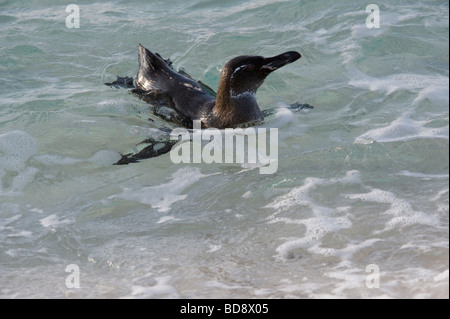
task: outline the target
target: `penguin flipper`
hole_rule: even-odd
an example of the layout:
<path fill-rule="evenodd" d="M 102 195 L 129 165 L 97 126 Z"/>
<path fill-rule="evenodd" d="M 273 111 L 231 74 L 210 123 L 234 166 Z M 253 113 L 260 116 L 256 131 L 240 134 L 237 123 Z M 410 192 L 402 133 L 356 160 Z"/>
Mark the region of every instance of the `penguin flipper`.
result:
<path fill-rule="evenodd" d="M 117 79 L 114 81 L 110 83 L 103 83 L 106 85 L 116 89 L 123 88 L 135 88 L 134 84 L 134 80 L 132 77 L 124 76 L 126 77 L 121 77 L 117 76 Z"/>
<path fill-rule="evenodd" d="M 301 103 L 297 102 L 295 103 L 290 105 L 288 108 L 293 111 L 299 111 L 307 109 L 312 109 L 315 107 L 313 106 L 305 103 Z"/>
<path fill-rule="evenodd" d="M 137 163 L 142 160 L 160 156 L 167 153 L 171 151 L 172 147 L 179 141 L 157 141 L 153 139 L 148 139 L 138 144 L 145 143 L 150 144 L 139 152 L 134 154 L 133 153 L 122 155 L 122 158 L 116 163 L 113 165 L 127 165 L 131 163 Z"/>

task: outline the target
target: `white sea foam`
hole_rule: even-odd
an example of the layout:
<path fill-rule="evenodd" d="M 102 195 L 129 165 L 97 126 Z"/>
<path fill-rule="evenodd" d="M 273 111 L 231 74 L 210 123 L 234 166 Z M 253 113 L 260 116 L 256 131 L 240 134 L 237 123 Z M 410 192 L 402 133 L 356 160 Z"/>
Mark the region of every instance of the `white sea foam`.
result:
<path fill-rule="evenodd" d="M 266 208 L 284 209 L 289 208 L 296 205 L 304 205 L 308 206 L 313 205 L 312 199 L 309 195 L 310 191 L 314 190 L 319 186 L 330 185 L 336 183 L 341 183 L 345 184 L 352 183 L 360 183 L 360 172 L 356 170 L 347 171 L 346 175 L 340 178 L 325 179 L 317 178 L 305 178 L 303 185 L 292 189 L 288 194 L 279 197 L 274 201 L 265 206 Z"/>
<path fill-rule="evenodd" d="M 447 281 L 448 283 L 449 277 L 449 269 L 448 269 L 443 272 L 437 275 L 432 279 L 435 281 Z"/>
<path fill-rule="evenodd" d="M 41 209 L 37 208 L 34 208 L 30 209 L 30 212 L 35 213 L 42 214 L 45 212 Z"/>
<path fill-rule="evenodd" d="M 369 141 L 386 142 L 405 141 L 412 140 L 419 138 L 436 138 L 449 139 L 449 126 L 436 128 L 432 127 L 425 127 L 430 121 L 419 121 L 411 118 L 411 112 L 407 112 L 392 121 L 389 125 L 373 129 L 366 132 L 355 139 L 355 144 L 367 144 Z"/>
<path fill-rule="evenodd" d="M 23 215 L 21 214 L 16 214 L 10 217 L 6 217 L 6 218 L 2 216 L 2 220 L 0 222 L 0 230 L 12 229 L 11 228 L 9 225 L 13 223 L 22 218 Z M 8 208 L 11 205 L 4 205 L 0 206 L 1 211 L 0 212 L 1 213 L 7 212 L 9 214 L 10 212 Z"/>
<path fill-rule="evenodd" d="M 8 237 L 12 238 L 21 237 L 31 237 L 31 236 L 33 233 L 29 231 L 23 230 L 21 230 L 15 233 L 9 234 L 8 233 Z"/>
<path fill-rule="evenodd" d="M 53 228 L 57 226 L 67 224 L 72 222 L 73 221 L 69 219 L 65 219 L 61 220 L 56 214 L 53 214 L 41 219 L 40 220 L 41 225 L 46 228 Z"/>
<path fill-rule="evenodd" d="M 173 216 L 164 216 L 160 218 L 157 222 L 159 224 L 165 223 L 170 221 L 174 221 L 179 220 Z"/>
<path fill-rule="evenodd" d="M 439 223 L 439 216 L 433 212 L 427 213 L 414 209 L 412 204 L 406 200 L 398 197 L 391 192 L 373 188 L 363 185 L 358 171 L 349 171 L 345 176 L 330 179 L 314 178 L 305 178 L 303 185 L 294 188 L 286 194 L 278 197 L 265 207 L 275 209 L 274 213 L 268 217 L 268 223 L 278 223 L 305 226 L 300 229 L 303 236 L 285 238 L 283 243 L 277 247 L 278 257 L 284 260 L 288 259 L 292 250 L 303 249 L 308 252 L 326 256 L 337 256 L 343 261 L 352 260 L 352 256 L 359 251 L 364 250 L 383 240 L 379 235 L 386 231 L 403 228 L 414 224 L 438 227 Z M 354 228 L 352 206 L 334 207 L 326 205 L 315 200 L 313 194 L 322 192 L 322 188 L 338 185 L 356 187 L 369 192 L 343 195 L 349 199 L 384 204 L 389 206 L 380 205 L 376 212 L 387 217 L 384 223 L 377 226 L 373 225 L 372 235 L 363 242 L 349 242 L 343 247 L 323 247 L 323 241 L 326 235 L 341 232 L 341 230 Z M 297 218 L 291 216 L 294 211 L 312 212 L 306 215 L 296 214 Z"/>
<path fill-rule="evenodd" d="M 147 299 L 154 298 L 180 298 L 179 294 L 175 288 L 169 284 L 172 278 L 168 276 L 155 277 L 156 283 L 152 286 L 147 286 L 135 285 L 131 287 L 131 293 L 127 296 L 123 297 L 124 299 L 131 298 L 143 298 Z"/>
<path fill-rule="evenodd" d="M 349 81 L 349 85 L 359 88 L 382 92 L 388 95 L 400 90 L 404 90 L 419 94 L 414 101 L 414 105 L 426 98 L 442 104 L 448 104 L 449 100 L 448 89 L 449 91 L 449 77 L 440 75 L 404 74 L 394 74 L 379 78 L 363 74 L 363 73 L 355 68 L 351 68 L 351 80 Z"/>
<path fill-rule="evenodd" d="M 245 192 L 242 196 L 242 198 L 247 199 L 251 197 L 252 196 L 252 192 L 250 191 Z"/>
<path fill-rule="evenodd" d="M 447 174 L 427 174 L 415 172 L 411 172 L 407 170 L 405 170 L 395 174 L 398 175 L 412 177 L 419 178 L 427 180 L 436 179 L 444 179 L 449 178 L 449 175 Z"/>
<path fill-rule="evenodd" d="M 395 228 L 408 226 L 414 224 L 418 224 L 434 226 L 438 225 L 439 223 L 437 216 L 431 212 L 429 213 L 414 210 L 410 202 L 404 199 L 397 197 L 394 193 L 378 189 L 372 189 L 370 192 L 362 194 L 355 194 L 347 195 L 348 198 L 353 199 L 359 199 L 363 201 L 391 205 L 388 209 L 382 212 L 382 214 L 393 216 L 387 222 L 384 229 L 381 231 L 376 231 L 375 233 L 391 230 Z"/>
<path fill-rule="evenodd" d="M 131 188 L 123 188 L 123 193 L 121 194 L 110 196 L 109 199 L 119 198 L 134 201 L 148 205 L 156 209 L 160 212 L 165 212 L 169 211 L 173 203 L 186 199 L 187 195 L 182 194 L 186 188 L 194 184 L 207 175 L 201 174 L 200 169 L 196 168 L 185 167 L 178 170 L 172 174 L 172 180 L 167 183 L 156 186 L 151 186 L 137 189 Z"/>
<path fill-rule="evenodd" d="M 215 245 L 211 244 L 210 243 L 209 248 L 207 252 L 210 253 L 220 250 L 222 246 L 220 245 Z"/>
<path fill-rule="evenodd" d="M 348 217 L 347 211 L 348 207 L 331 207 L 325 206 L 317 202 L 310 195 L 320 187 L 324 187 L 336 184 L 357 184 L 361 183 L 359 171 L 348 171 L 345 176 L 337 178 L 328 179 L 314 178 L 306 178 L 302 186 L 293 188 L 290 192 L 277 198 L 271 203 L 265 206 L 267 208 L 272 208 L 277 211 L 268 218 L 269 223 L 301 224 L 305 226 L 306 230 L 304 236 L 300 238 L 292 238 L 288 239 L 276 249 L 280 258 L 285 259 L 291 250 L 298 248 L 304 248 L 311 252 L 327 255 L 335 251 L 331 249 L 325 249 L 320 247 L 323 237 L 327 234 L 340 231 L 339 230 L 351 228 L 354 225 Z M 308 218 L 295 219 L 279 216 L 283 211 L 290 210 L 297 206 L 308 208 L 312 211 L 313 216 Z"/>

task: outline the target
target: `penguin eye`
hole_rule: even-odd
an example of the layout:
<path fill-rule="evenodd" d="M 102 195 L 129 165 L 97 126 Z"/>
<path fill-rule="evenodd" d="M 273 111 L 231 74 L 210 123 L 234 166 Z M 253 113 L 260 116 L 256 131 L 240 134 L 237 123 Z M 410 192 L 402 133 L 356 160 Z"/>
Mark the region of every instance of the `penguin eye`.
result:
<path fill-rule="evenodd" d="M 255 68 L 256 67 L 252 64 L 248 64 L 245 68 L 245 71 L 253 71 Z"/>
<path fill-rule="evenodd" d="M 242 65 L 235 69 L 235 70 L 231 76 L 231 78 L 233 78 L 237 76 L 243 72 L 250 72 L 254 70 L 255 69 L 255 65 L 253 64 L 244 64 L 246 65 Z"/>

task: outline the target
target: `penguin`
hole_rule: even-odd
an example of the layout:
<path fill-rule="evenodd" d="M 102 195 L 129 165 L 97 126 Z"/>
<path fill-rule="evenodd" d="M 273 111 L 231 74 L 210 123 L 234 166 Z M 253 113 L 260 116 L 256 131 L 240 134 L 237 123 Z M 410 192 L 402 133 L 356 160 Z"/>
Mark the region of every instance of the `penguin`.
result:
<path fill-rule="evenodd" d="M 300 52 L 291 51 L 269 58 L 245 55 L 236 57 L 226 63 L 222 70 L 216 94 L 207 86 L 190 78 L 186 73 L 180 73 L 173 70 L 170 61 L 164 59 L 158 54 L 153 53 L 139 44 L 138 51 L 139 69 L 135 80 L 136 88 L 132 91 L 148 102 L 156 104 L 163 103 L 176 111 L 182 125 L 192 128 L 192 121 L 197 120 L 201 121 L 203 127 L 208 128 L 212 127 L 220 129 L 244 126 L 255 125 L 264 121 L 264 116 L 256 101 L 256 92 L 269 74 L 278 69 L 301 58 Z"/>
<path fill-rule="evenodd" d="M 132 92 L 153 106 L 153 113 L 186 128 L 193 128 L 194 121 L 200 121 L 202 128 L 215 128 L 219 129 L 243 127 L 258 125 L 264 121 L 264 116 L 271 115 L 274 110 L 267 110 L 261 111 L 256 100 L 256 92 L 269 74 L 280 68 L 296 61 L 301 58 L 301 54 L 295 51 L 290 51 L 271 57 L 244 55 L 235 57 L 226 63 L 221 72 L 217 93 L 208 86 L 200 81 L 196 81 L 182 70 L 177 72 L 173 69 L 171 61 L 163 59 L 158 53 L 154 53 L 139 44 L 138 49 L 138 60 L 139 66 L 137 74 L 134 80 L 129 77 L 117 77 L 116 81 L 104 84 L 116 88 L 123 87 L 132 88 Z M 150 144 L 141 151 L 135 154 L 122 155 L 122 159 L 116 164 L 120 165 L 138 162 L 143 159 L 159 156 L 169 152 L 176 142 L 170 141 L 158 141 L 150 138 L 138 144 Z M 292 111 L 314 108 L 308 104 L 295 103 L 289 107 Z"/>

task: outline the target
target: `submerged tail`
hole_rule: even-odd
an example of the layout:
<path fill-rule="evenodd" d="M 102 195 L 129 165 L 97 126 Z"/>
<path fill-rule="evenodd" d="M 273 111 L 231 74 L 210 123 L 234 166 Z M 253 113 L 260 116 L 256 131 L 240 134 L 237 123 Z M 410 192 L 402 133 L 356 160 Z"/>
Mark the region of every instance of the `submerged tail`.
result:
<path fill-rule="evenodd" d="M 138 56 L 139 68 L 150 68 L 154 71 L 156 71 L 160 69 L 170 68 L 172 66 L 172 62 L 170 60 L 166 60 L 161 57 L 158 53 L 154 53 L 150 51 L 144 47 L 140 44 L 138 46 Z"/>

